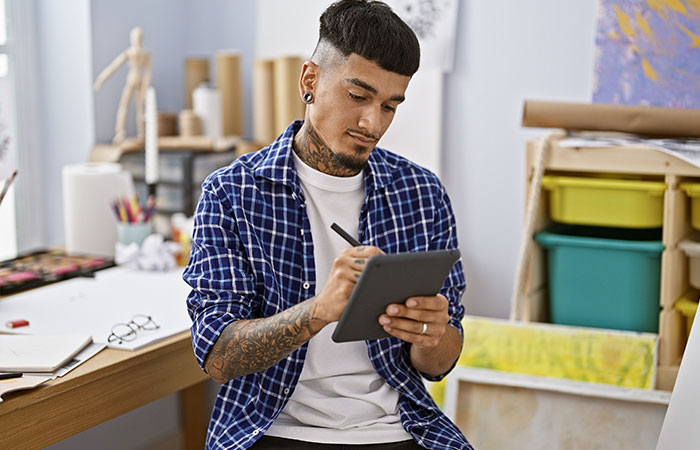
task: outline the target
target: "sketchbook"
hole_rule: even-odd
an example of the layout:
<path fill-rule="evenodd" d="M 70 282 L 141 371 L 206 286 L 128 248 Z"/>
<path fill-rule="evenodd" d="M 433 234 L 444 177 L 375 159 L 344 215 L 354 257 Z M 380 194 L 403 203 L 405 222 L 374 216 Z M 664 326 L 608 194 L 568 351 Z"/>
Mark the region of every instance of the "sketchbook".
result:
<path fill-rule="evenodd" d="M 57 334 L 53 335 L 0 335 L 0 371 L 7 372 L 54 372 L 68 362 L 79 352 L 92 342 L 92 336 L 85 334 Z"/>

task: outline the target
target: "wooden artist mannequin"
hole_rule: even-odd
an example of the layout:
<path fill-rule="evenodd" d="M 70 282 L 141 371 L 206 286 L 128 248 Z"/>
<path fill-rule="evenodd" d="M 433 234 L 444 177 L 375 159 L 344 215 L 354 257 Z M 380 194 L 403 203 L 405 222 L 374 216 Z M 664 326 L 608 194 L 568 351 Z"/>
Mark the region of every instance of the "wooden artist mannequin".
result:
<path fill-rule="evenodd" d="M 145 95 L 151 81 L 151 63 L 150 54 L 143 49 L 143 32 L 139 27 L 132 29 L 130 36 L 131 46 L 117 56 L 99 75 L 94 84 L 94 91 L 99 90 L 103 83 L 124 63 L 128 62 L 129 70 L 118 108 L 113 143 L 118 144 L 122 142 L 126 135 L 125 127 L 128 104 L 135 90 L 137 133 L 139 140 L 144 138 L 144 107 Z"/>

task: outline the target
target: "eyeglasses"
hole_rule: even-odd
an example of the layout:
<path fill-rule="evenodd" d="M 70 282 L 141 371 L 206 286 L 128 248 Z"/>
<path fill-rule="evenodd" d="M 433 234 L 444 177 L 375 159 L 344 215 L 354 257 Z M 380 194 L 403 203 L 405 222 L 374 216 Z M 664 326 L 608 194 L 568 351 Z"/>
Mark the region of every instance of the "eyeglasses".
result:
<path fill-rule="evenodd" d="M 135 314 L 129 322 L 115 324 L 112 328 L 107 340 L 109 344 L 116 341 L 117 344 L 135 340 L 138 331 L 145 331 L 156 330 L 160 328 L 158 324 L 154 322 L 151 316 L 140 314 Z"/>

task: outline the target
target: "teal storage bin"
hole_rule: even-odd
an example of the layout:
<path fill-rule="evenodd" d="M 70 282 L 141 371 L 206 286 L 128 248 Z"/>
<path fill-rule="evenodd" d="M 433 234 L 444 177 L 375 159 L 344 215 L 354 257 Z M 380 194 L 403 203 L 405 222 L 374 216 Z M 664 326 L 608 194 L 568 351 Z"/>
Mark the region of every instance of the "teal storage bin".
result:
<path fill-rule="evenodd" d="M 658 333 L 661 256 L 664 247 L 661 241 L 661 229 L 642 230 L 556 225 L 535 235 L 535 240 L 548 250 L 550 313 L 552 323 L 568 325 Z"/>

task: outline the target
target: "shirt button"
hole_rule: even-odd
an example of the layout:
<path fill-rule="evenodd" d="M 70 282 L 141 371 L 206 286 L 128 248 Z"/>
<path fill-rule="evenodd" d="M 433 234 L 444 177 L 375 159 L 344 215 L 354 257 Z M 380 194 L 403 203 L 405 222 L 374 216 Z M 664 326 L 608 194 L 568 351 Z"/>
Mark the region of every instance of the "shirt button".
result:
<path fill-rule="evenodd" d="M 285 388 L 283 392 L 286 396 L 287 395 L 290 393 L 290 389 L 289 388 Z"/>
<path fill-rule="evenodd" d="M 303 284 L 303 288 L 305 289 L 309 289 L 310 288 L 310 284 L 308 282 L 304 282 Z"/>
<path fill-rule="evenodd" d="M 300 233 L 303 237 L 304 233 L 304 230 L 302 229 L 301 228 Z"/>
<path fill-rule="evenodd" d="M 259 434 L 259 430 L 255 430 L 251 433 L 255 436 Z"/>

